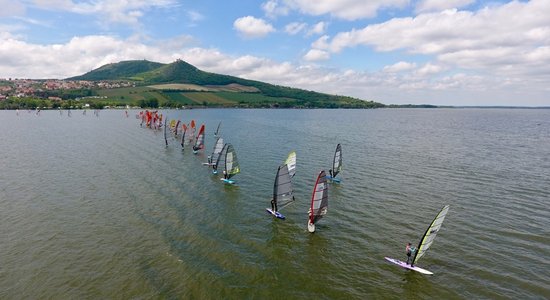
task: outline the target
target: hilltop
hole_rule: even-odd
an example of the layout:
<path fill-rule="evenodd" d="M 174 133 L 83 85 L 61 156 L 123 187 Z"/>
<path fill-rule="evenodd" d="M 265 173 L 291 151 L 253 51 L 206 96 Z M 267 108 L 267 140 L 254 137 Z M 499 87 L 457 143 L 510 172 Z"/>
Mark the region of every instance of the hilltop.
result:
<path fill-rule="evenodd" d="M 207 72 L 203 71 L 184 61 L 178 60 L 169 64 L 158 63 L 145 60 L 133 60 L 105 65 L 82 75 L 69 78 L 65 80 L 108 81 L 130 82 L 132 86 L 128 87 L 94 90 L 93 95 L 103 97 L 104 101 L 111 101 L 124 102 L 128 104 L 136 104 L 143 107 L 170 106 L 174 107 L 185 106 L 230 107 L 296 107 L 311 108 L 315 107 L 328 108 L 375 108 L 385 106 L 380 103 L 344 96 L 340 96 L 275 85 L 258 81 L 243 79 L 238 77 Z"/>

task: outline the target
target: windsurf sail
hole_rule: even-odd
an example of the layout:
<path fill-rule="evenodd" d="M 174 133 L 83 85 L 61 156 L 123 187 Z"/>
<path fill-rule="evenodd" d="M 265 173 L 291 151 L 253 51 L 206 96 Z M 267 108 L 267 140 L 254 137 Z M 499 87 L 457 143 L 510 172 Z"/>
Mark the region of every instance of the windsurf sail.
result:
<path fill-rule="evenodd" d="M 220 125 L 221 127 L 221 121 L 220 121 L 214 134 L 216 137 L 219 135 Z"/>
<path fill-rule="evenodd" d="M 204 136 L 205 126 L 204 124 L 200 127 L 199 131 L 198 135 L 197 135 L 195 143 L 193 147 L 193 149 L 195 152 L 204 148 Z"/>
<path fill-rule="evenodd" d="M 220 155 L 224 147 L 224 141 L 222 137 L 218 137 L 216 140 L 213 150 L 212 155 L 211 153 L 210 161 L 209 163 L 213 165 L 214 164 L 217 162 Z"/>
<path fill-rule="evenodd" d="M 177 120 L 176 124 L 174 128 L 174 134 L 177 138 L 178 133 L 178 129 L 180 122 L 180 120 Z"/>
<path fill-rule="evenodd" d="M 332 172 L 332 177 L 336 177 L 338 173 L 342 170 L 342 153 L 341 146 L 339 143 L 336 148 L 333 161 Z"/>
<path fill-rule="evenodd" d="M 225 171 L 227 175 L 227 179 L 229 179 L 239 173 L 240 173 L 240 169 L 236 153 L 232 144 L 227 144 L 227 147 L 225 155 Z"/>
<path fill-rule="evenodd" d="M 309 212 L 309 223 L 314 224 L 319 220 L 327 213 L 328 205 L 328 186 L 325 172 L 323 169 L 319 174 L 314 187 L 312 195 L 311 204 Z"/>
<path fill-rule="evenodd" d="M 195 134 L 196 130 L 195 126 L 195 122 L 193 119 L 190 123 L 189 134 L 189 142 L 191 143 L 195 138 Z"/>
<path fill-rule="evenodd" d="M 228 144 L 224 144 L 224 145 L 222 148 L 222 149 L 215 162 L 212 160 L 214 163 L 213 168 L 215 172 L 222 161 L 225 162 L 225 155 L 227 151 Z M 226 163 L 222 164 L 225 165 L 225 164 Z"/>
<path fill-rule="evenodd" d="M 446 205 L 437 215 L 428 228 L 420 241 L 414 256 L 412 265 L 416 264 L 419 259 L 424 255 L 429 248 L 433 242 L 435 238 L 441 227 L 450 205 Z"/>
<path fill-rule="evenodd" d="M 283 208 L 293 202 L 294 200 L 292 185 L 289 172 L 288 165 L 284 164 L 284 165 L 278 167 L 277 173 L 275 178 L 273 190 L 273 196 L 274 206 L 277 211 Z"/>
<path fill-rule="evenodd" d="M 290 152 L 285 162 L 288 168 L 288 171 L 290 178 L 294 177 L 294 176 L 296 172 L 296 155 L 295 151 L 291 151 L 293 152 Z"/>
<path fill-rule="evenodd" d="M 168 146 L 167 137 L 167 132 L 166 134 L 167 128 L 166 128 L 167 126 L 166 125 L 167 119 L 165 119 L 164 124 L 164 133 L 165 145 Z"/>
<path fill-rule="evenodd" d="M 182 126 L 182 131 L 181 144 L 180 142 L 182 149 L 184 148 L 186 132 L 187 132 L 187 127 L 184 123 Z"/>

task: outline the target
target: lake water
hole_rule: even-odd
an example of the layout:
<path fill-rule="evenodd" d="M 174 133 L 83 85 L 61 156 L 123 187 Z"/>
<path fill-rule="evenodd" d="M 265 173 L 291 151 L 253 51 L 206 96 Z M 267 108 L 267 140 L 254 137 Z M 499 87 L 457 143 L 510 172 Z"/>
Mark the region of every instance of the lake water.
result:
<path fill-rule="evenodd" d="M 55 111 L 42 111 L 40 117 L 31 112 L 0 111 L 0 295 L 1 299 L 154 299 L 158 298 L 223 299 L 287 299 L 310 298 L 335 299 L 447 299 L 496 298 L 525 299 L 550 298 L 550 110 L 520 109 L 390 109 L 368 110 L 267 110 L 199 109 L 162 111 L 168 118 L 207 124 L 206 152 L 194 156 L 189 146 L 184 151 L 174 138 L 166 148 L 162 132 L 141 128 L 133 110 L 126 119 L 122 110 L 101 111 L 99 117 L 74 110 L 70 118 Z M 342 183 L 329 185 L 329 212 L 318 224 L 315 234 L 307 233 L 307 212 L 317 172 L 329 169 L 337 142 L 342 144 L 344 164 Z M 451 207 L 437 239 L 418 265 L 435 273 L 432 277 L 409 271 L 384 261 L 384 256 L 406 259 L 404 248 L 407 242 L 417 243 L 438 211 L 447 203 Z M 277 220 L 266 213 L 277 167 L 293 149 L 297 154 L 297 173 L 294 179 L 296 202 L 283 210 L 287 220 Z M 236 186 L 226 186 L 203 165 L 214 144 L 213 132 L 220 120 L 222 137 L 234 145 L 241 167 Z"/>

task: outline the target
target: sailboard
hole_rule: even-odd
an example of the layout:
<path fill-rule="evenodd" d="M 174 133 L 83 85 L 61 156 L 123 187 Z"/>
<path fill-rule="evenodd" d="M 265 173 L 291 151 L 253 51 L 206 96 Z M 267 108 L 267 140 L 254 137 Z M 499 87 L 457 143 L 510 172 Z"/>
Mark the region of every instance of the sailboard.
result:
<path fill-rule="evenodd" d="M 217 137 L 218 137 L 221 124 L 221 121 L 220 121 L 215 132 L 214 131 L 214 136 Z"/>
<path fill-rule="evenodd" d="M 340 178 L 336 178 L 336 177 L 342 170 L 342 155 L 341 144 L 338 144 L 336 148 L 333 160 L 332 169 L 331 168 L 332 174 L 327 175 L 327 179 L 328 179 L 334 182 L 340 182 L 341 180 Z"/>
<path fill-rule="evenodd" d="M 288 171 L 291 179 L 294 176 L 296 172 L 296 153 L 297 152 L 293 151 L 291 152 L 290 152 L 286 160 L 285 159 L 285 163 L 288 167 Z"/>
<path fill-rule="evenodd" d="M 294 200 L 291 178 L 289 173 L 289 169 L 287 164 L 283 165 L 278 167 L 277 173 L 275 178 L 273 190 L 273 196 L 271 200 L 272 208 L 266 208 L 267 212 L 280 219 L 285 219 L 285 216 L 278 211 L 295 201 Z"/>
<path fill-rule="evenodd" d="M 207 163 L 203 163 L 203 165 L 209 166 L 213 166 L 216 162 L 217 161 L 220 154 L 223 149 L 224 145 L 224 141 L 222 137 L 218 137 L 216 140 L 212 153 L 209 157 L 209 161 Z"/>
<path fill-rule="evenodd" d="M 322 170 L 319 174 L 316 181 L 313 191 L 311 201 L 311 205 L 308 214 L 309 215 L 308 222 L 308 231 L 311 233 L 315 232 L 315 224 L 327 213 L 328 205 L 328 187 L 325 170 Z"/>
<path fill-rule="evenodd" d="M 432 244 L 435 238 L 441 227 L 445 217 L 449 209 L 449 205 L 446 205 L 437 215 L 431 223 L 422 237 L 419 243 L 411 264 L 407 264 L 407 263 L 393 258 L 385 257 L 386 260 L 391 262 L 404 268 L 412 270 L 419 272 L 423 274 L 431 275 L 434 273 L 427 270 L 420 268 L 415 265 L 421 257 L 425 254 Z"/>
<path fill-rule="evenodd" d="M 236 182 L 232 179 L 236 174 L 240 173 L 240 169 L 236 153 L 232 144 L 227 144 L 225 152 L 224 178 L 221 178 L 221 180 L 228 184 L 233 184 Z"/>
<path fill-rule="evenodd" d="M 166 125 L 167 119 L 165 119 L 164 124 L 164 135 L 165 145 L 167 148 L 168 144 L 167 139 L 166 127 L 167 127 Z"/>
<path fill-rule="evenodd" d="M 193 153 L 197 155 L 198 151 L 204 148 L 204 136 L 205 126 L 203 123 L 200 128 L 193 147 Z"/>

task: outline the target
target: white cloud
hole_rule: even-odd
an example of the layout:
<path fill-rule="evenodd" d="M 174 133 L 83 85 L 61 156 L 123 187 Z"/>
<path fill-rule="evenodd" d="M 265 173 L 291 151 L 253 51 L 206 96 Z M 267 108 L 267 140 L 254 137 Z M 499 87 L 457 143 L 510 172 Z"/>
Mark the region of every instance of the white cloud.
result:
<path fill-rule="evenodd" d="M 409 2 L 409 0 L 345 0 L 341 1 L 329 0 L 319 0 L 315 1 L 307 0 L 284 0 L 284 4 L 291 9 L 300 11 L 302 13 L 316 16 L 321 15 L 328 14 L 337 18 L 348 20 L 354 20 L 366 18 L 371 18 L 376 16 L 379 10 L 387 8 L 404 8 Z"/>
<path fill-rule="evenodd" d="M 412 69 L 416 68 L 416 63 L 412 63 L 401 61 L 399 62 L 389 66 L 385 66 L 383 69 L 384 72 L 393 73 L 401 72 L 406 71 L 412 70 Z"/>
<path fill-rule="evenodd" d="M 167 8 L 177 5 L 177 0 L 134 0 L 130 1 L 126 0 L 106 0 L 84 1 L 62 0 L 34 0 L 34 4 L 39 8 L 55 11 L 66 11 L 78 14 L 98 16 L 98 18 L 102 19 L 110 23 L 119 23 L 133 25 L 138 25 L 140 18 L 144 15 L 144 11 L 154 8 Z"/>
<path fill-rule="evenodd" d="M 0 11 L 0 17 L 7 17 L 20 16 L 24 15 L 26 10 L 25 5 L 21 2 L 23 1 L 15 0 L 0 0 L 0 7 L 2 8 Z"/>
<path fill-rule="evenodd" d="M 303 31 L 307 28 L 307 23 L 292 22 L 294 23 L 290 23 L 285 26 L 285 32 L 286 32 L 291 35 L 295 35 Z"/>
<path fill-rule="evenodd" d="M 416 12 L 439 11 L 455 8 L 461 8 L 471 4 L 475 2 L 475 0 L 423 0 L 418 2 L 416 6 Z"/>
<path fill-rule="evenodd" d="M 261 5 L 263 11 L 265 12 L 266 16 L 273 19 L 279 16 L 286 16 L 289 12 L 289 8 L 283 5 L 280 5 L 278 1 L 276 0 L 269 0 Z"/>
<path fill-rule="evenodd" d="M 361 45 L 372 47 L 378 51 L 393 51 L 403 49 L 411 54 L 434 55 L 436 59 L 448 65 L 500 75 L 526 73 L 550 74 L 550 60 L 544 55 L 540 56 L 542 60 L 537 64 L 529 62 L 529 57 L 534 56 L 550 44 L 550 1 L 534 0 L 528 2 L 512 2 L 499 6 L 482 9 L 476 12 L 448 10 L 442 12 L 421 14 L 414 18 L 395 18 L 383 23 L 369 25 L 361 29 L 338 33 L 331 40 L 325 36 L 313 43 L 312 48 L 338 53 L 344 49 Z"/>
<path fill-rule="evenodd" d="M 308 37 L 310 35 L 319 35 L 324 34 L 328 26 L 328 23 L 324 22 L 318 22 L 309 29 L 307 33 Z"/>
<path fill-rule="evenodd" d="M 326 60 L 330 58 L 330 54 L 326 51 L 317 49 L 311 49 L 304 55 L 304 59 L 307 61 L 313 61 Z"/>
<path fill-rule="evenodd" d="M 416 72 L 416 74 L 420 76 L 424 76 L 433 75 L 441 72 L 445 70 L 445 67 L 438 65 L 430 63 L 426 63 L 423 67 L 419 68 Z"/>
<path fill-rule="evenodd" d="M 233 25 L 235 30 L 236 30 L 243 36 L 247 38 L 258 38 L 266 36 L 270 33 L 275 31 L 272 25 L 266 22 L 265 20 L 256 18 L 251 16 L 245 16 L 247 17 L 242 17 L 235 20 Z"/>

